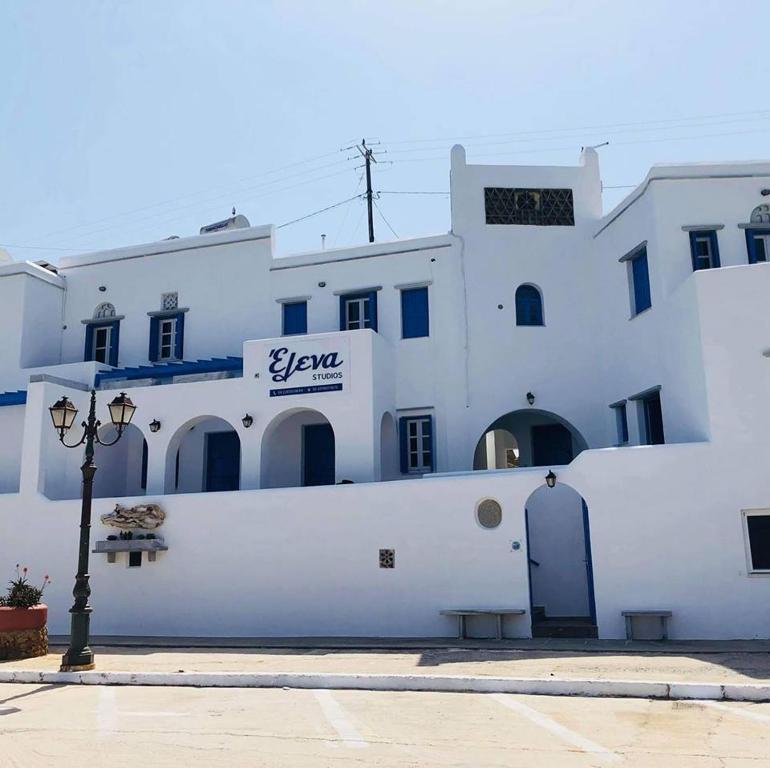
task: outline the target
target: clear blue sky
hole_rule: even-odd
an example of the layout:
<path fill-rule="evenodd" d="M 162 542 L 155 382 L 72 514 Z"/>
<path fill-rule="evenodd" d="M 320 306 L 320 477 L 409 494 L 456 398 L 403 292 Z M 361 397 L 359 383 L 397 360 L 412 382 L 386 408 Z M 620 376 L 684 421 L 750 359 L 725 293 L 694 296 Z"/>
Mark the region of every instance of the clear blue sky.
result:
<path fill-rule="evenodd" d="M 374 188 L 386 191 L 447 191 L 451 144 L 465 143 L 471 163 L 574 164 L 581 145 L 610 141 L 600 152 L 605 185 L 616 186 L 638 183 L 653 162 L 770 158 L 769 2 L 765 0 L 530 1 L 512 0 L 324 0 L 67 0 L 2 0 L 0 7 L 0 241 L 15 258 L 56 260 L 68 248 L 84 251 L 197 233 L 199 226 L 228 216 L 233 205 L 254 224 L 280 224 L 355 195 L 360 171 L 342 148 L 365 136 L 380 140 L 391 164 L 376 167 Z M 324 232 L 331 247 L 366 241 L 364 204 L 355 201 L 278 231 L 279 253 L 316 249 Z M 440 195 L 382 195 L 378 206 L 400 237 L 448 231 L 449 199 Z M 604 208 L 613 206 L 628 190 L 607 189 Z M 378 239 L 394 237 L 378 214 Z"/>

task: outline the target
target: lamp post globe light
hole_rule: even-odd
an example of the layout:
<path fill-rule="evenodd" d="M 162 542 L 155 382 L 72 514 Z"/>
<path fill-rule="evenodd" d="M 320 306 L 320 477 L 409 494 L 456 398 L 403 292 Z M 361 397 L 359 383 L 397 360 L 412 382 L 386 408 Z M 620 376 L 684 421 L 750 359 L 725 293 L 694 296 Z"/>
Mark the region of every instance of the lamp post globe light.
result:
<path fill-rule="evenodd" d="M 102 423 L 96 418 L 96 392 L 92 389 L 90 393 L 90 405 L 88 417 L 82 424 L 83 432 L 79 440 L 71 444 L 65 442 L 65 436 L 74 423 L 78 410 L 65 395 L 49 408 L 53 424 L 60 441 L 65 447 L 74 448 L 85 445 L 85 458 L 80 470 L 83 476 L 78 567 L 73 591 L 74 603 L 71 609 L 71 632 L 69 648 L 62 658 L 61 671 L 80 671 L 94 668 L 94 655 L 89 645 L 89 634 L 91 607 L 89 603 L 90 592 L 88 567 L 89 563 L 91 513 L 93 490 L 93 479 L 97 468 L 93 461 L 95 445 L 110 446 L 118 442 L 132 419 L 136 408 L 128 396 L 122 392 L 109 403 L 110 419 L 118 434 L 113 441 L 105 442 L 99 438 L 98 430 Z"/>

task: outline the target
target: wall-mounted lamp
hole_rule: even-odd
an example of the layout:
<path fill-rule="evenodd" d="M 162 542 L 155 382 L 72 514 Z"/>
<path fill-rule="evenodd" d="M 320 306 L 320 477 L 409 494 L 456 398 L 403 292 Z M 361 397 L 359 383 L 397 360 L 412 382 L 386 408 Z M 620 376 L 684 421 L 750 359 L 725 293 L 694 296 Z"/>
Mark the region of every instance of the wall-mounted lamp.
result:
<path fill-rule="evenodd" d="M 254 421 L 252 416 L 251 415 L 247 413 L 242 419 L 242 421 L 244 428 L 248 428 L 252 426 L 253 422 Z"/>
<path fill-rule="evenodd" d="M 526 399 L 528 403 L 530 406 L 534 404 L 535 400 L 535 396 L 531 391 L 526 393 Z"/>
<path fill-rule="evenodd" d="M 160 430 L 161 426 L 161 422 L 159 420 L 155 419 L 154 420 L 150 422 L 149 427 L 150 431 L 154 433 L 156 433 Z"/>
<path fill-rule="evenodd" d="M 549 488 L 554 488 L 556 483 L 557 475 L 550 469 L 545 478 L 546 483 Z"/>
<path fill-rule="evenodd" d="M 325 281 L 321 281 L 319 282 L 318 283 L 318 287 L 322 288 L 326 287 L 326 283 Z"/>

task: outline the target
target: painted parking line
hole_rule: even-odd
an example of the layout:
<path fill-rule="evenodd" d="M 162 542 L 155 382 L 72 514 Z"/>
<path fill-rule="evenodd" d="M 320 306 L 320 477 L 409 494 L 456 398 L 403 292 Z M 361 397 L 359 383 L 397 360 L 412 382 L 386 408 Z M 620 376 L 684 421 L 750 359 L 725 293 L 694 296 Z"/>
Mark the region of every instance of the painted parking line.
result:
<path fill-rule="evenodd" d="M 523 703 L 510 694 L 491 694 L 491 698 L 506 707 L 528 719 L 534 724 L 547 730 L 567 743 L 585 752 L 604 756 L 611 761 L 619 760 L 620 756 L 614 752 L 584 737 L 580 734 L 567 728 L 549 717 Z"/>
<path fill-rule="evenodd" d="M 716 709 L 726 712 L 739 717 L 770 725 L 770 715 L 756 712 L 751 709 L 747 709 L 729 706 L 720 702 L 708 700 L 701 700 L 697 702 L 705 707 Z"/>
<path fill-rule="evenodd" d="M 365 748 L 369 746 L 367 742 L 361 735 L 333 695 L 331 690 L 315 690 L 314 694 L 327 720 L 341 738 L 344 746 L 350 748 Z"/>

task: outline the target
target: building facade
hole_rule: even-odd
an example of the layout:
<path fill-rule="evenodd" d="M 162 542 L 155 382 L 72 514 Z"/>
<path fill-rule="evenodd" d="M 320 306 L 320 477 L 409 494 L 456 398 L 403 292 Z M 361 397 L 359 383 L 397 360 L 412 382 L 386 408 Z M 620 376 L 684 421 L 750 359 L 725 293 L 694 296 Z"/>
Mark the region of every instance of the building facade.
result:
<path fill-rule="evenodd" d="M 116 390 L 127 392 L 139 410 L 117 445 L 96 450 L 94 544 L 117 532 L 98 520 L 116 505 L 158 504 L 168 516 L 159 532 L 167 551 L 92 555 L 93 628 L 98 634 L 449 636 L 455 628 L 445 609 L 509 607 L 526 611 L 506 619 L 506 634 L 622 637 L 625 610 L 670 610 L 672 638 L 769 637 L 770 617 L 762 608 L 770 596 L 770 480 L 767 476 L 770 366 L 770 322 L 765 307 L 770 290 L 770 163 L 658 166 L 616 209 L 603 216 L 598 155 L 586 148 L 577 167 L 471 166 L 458 145 L 451 154 L 451 231 L 444 235 L 276 258 L 272 226 L 251 227 L 241 216 L 192 236 L 62 259 L 57 266 L 17 261 L 0 266 L 0 310 L 5 331 L 0 349 L 0 563 L 22 562 L 55 578 L 49 597 L 52 631 L 66 631 L 70 576 L 75 562 L 82 454 L 62 448 L 46 409 L 64 394 L 84 413 L 93 387 L 103 421 Z"/>

